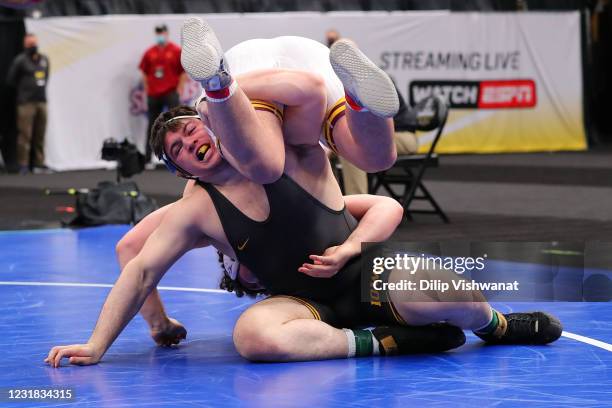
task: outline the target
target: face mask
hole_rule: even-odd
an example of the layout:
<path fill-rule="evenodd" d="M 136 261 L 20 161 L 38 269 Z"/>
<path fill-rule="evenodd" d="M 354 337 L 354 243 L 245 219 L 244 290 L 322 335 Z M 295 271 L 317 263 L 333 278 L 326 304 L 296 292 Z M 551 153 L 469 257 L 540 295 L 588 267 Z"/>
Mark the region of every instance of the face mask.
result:
<path fill-rule="evenodd" d="M 156 43 L 159 45 L 164 45 L 166 43 L 166 39 L 164 35 L 157 35 L 156 38 Z"/>
<path fill-rule="evenodd" d="M 37 53 L 37 46 L 31 46 L 24 49 L 28 55 L 33 55 Z"/>

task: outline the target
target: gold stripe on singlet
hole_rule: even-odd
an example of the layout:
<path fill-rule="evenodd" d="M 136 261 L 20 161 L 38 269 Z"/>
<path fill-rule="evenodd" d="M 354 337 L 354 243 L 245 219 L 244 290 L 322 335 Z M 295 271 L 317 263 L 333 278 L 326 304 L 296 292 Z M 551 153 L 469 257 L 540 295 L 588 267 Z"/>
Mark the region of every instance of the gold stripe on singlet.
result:
<path fill-rule="evenodd" d="M 312 314 L 315 319 L 320 321 L 321 317 L 319 313 L 316 308 L 305 300 L 300 298 L 288 295 L 276 295 L 272 297 L 279 298 L 286 298 L 294 300 L 303 305 L 307 307 Z"/>
<path fill-rule="evenodd" d="M 346 102 L 344 97 L 342 97 L 329 109 L 326 115 L 324 123 L 324 136 L 328 146 L 333 152 L 337 154 L 337 148 L 335 143 L 333 139 L 333 129 L 338 120 L 345 114 L 346 108 L 345 102 Z"/>
<path fill-rule="evenodd" d="M 274 114 L 281 122 L 282 124 L 283 120 L 283 112 L 274 104 L 266 101 L 254 99 L 250 101 L 255 110 L 261 110 L 270 112 Z"/>

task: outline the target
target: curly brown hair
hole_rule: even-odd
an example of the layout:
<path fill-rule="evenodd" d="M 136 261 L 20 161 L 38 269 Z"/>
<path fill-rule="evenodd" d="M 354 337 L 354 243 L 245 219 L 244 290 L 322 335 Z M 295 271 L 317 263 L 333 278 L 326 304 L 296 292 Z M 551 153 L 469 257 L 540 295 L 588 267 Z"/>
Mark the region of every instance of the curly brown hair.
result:
<path fill-rule="evenodd" d="M 192 115 L 196 115 L 198 114 L 195 108 L 188 106 L 178 106 L 160 114 L 156 119 L 151 129 L 149 140 L 150 145 L 152 150 L 157 157 L 160 157 L 163 151 L 164 139 L 168 131 L 177 131 L 181 125 L 179 120 L 173 121 L 167 124 L 167 121 L 177 116 Z"/>

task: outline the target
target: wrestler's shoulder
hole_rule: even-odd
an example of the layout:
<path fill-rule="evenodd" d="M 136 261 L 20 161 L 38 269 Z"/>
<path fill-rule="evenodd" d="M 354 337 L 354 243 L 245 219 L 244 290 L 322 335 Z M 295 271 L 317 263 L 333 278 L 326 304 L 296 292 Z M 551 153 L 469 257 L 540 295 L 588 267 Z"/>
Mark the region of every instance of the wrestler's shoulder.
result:
<path fill-rule="evenodd" d="M 181 231 L 193 238 L 197 238 L 197 242 L 196 247 L 201 247 L 209 245 L 211 237 L 215 236 L 215 224 L 212 216 L 210 215 L 215 213 L 208 208 L 205 200 L 197 200 L 195 196 L 191 195 L 180 199 L 173 204 L 171 208 L 165 216 L 163 223 L 167 224 L 167 228 L 177 231 Z"/>
<path fill-rule="evenodd" d="M 184 208 L 189 208 L 194 207 L 197 209 L 208 209 L 208 207 L 213 207 L 212 199 L 206 190 L 198 185 L 194 183 L 190 185 L 188 184 L 185 189 L 182 197 L 179 201 Z"/>
<path fill-rule="evenodd" d="M 173 211 L 180 214 L 191 223 L 201 225 L 203 219 L 209 219 L 211 213 L 214 213 L 214 205 L 209 195 L 206 190 L 194 184 L 193 186 L 188 186 L 185 190 L 183 196 L 173 206 Z"/>

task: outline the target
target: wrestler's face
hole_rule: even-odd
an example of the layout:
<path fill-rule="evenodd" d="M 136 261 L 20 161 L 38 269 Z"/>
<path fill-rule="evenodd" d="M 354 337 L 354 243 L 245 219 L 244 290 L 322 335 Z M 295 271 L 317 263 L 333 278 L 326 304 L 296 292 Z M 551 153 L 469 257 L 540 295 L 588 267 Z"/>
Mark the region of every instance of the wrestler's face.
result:
<path fill-rule="evenodd" d="M 209 133 L 207 119 L 187 118 L 189 119 L 180 119 L 180 127 L 175 131 L 168 131 L 164 140 L 164 149 L 168 157 L 175 163 L 190 174 L 199 178 L 203 179 L 212 174 L 212 172 L 219 164 L 223 160 Z"/>

